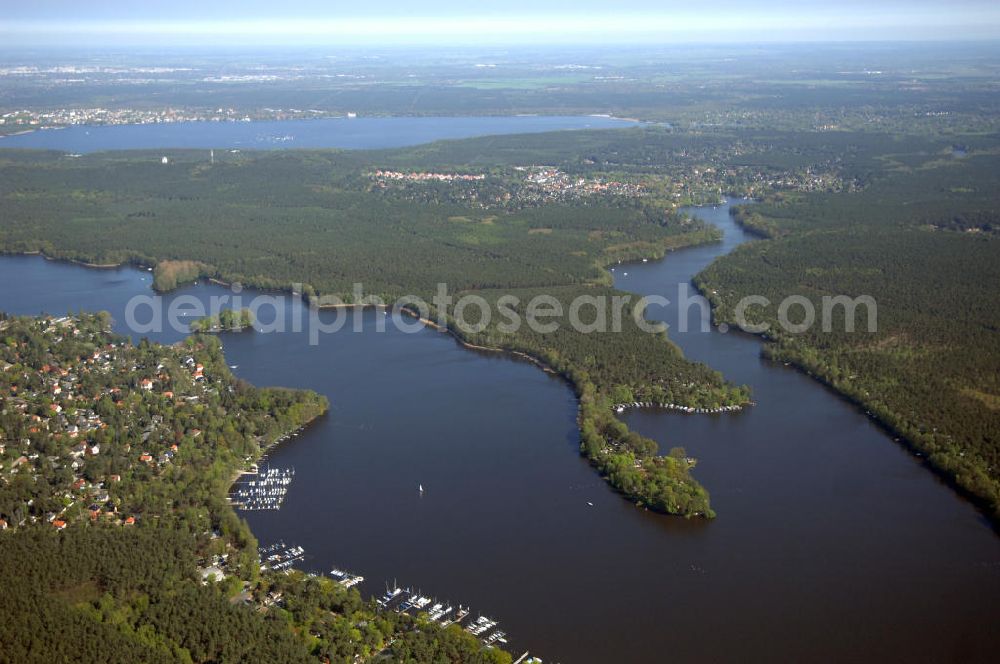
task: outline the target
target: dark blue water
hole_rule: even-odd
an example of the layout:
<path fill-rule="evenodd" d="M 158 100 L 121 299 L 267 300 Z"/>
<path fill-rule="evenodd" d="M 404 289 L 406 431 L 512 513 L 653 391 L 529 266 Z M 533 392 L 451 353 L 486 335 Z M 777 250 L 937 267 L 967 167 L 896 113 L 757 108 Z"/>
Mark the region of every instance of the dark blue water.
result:
<path fill-rule="evenodd" d="M 76 153 L 113 150 L 162 148 L 268 149 L 319 148 L 370 149 L 409 146 L 438 140 L 467 138 L 476 136 L 543 132 L 561 130 L 618 128 L 636 126 L 636 122 L 600 116 L 467 116 L 463 117 L 387 117 L 241 122 L 188 122 L 132 125 L 78 126 L 0 137 L 0 148 L 25 148 L 50 149 Z"/>
<path fill-rule="evenodd" d="M 309 387 L 330 397 L 331 413 L 272 453 L 271 462 L 298 471 L 282 511 L 244 514 L 263 544 L 281 539 L 307 548 L 306 569 L 324 572 L 335 564 L 367 576 L 362 591 L 378 594 L 393 579 L 500 619 L 518 647 L 559 662 L 770 661 L 992 661 L 1000 644 L 996 626 L 1000 593 L 1000 541 L 974 508 L 954 494 L 854 408 L 801 373 L 760 360 L 758 341 L 749 337 L 677 330 L 676 309 L 650 309 L 649 316 L 674 324 L 673 338 L 690 357 L 707 362 L 735 381 L 751 384 L 758 405 L 740 414 L 701 417 L 656 411 L 629 413 L 628 423 L 665 447 L 684 444 L 700 461 L 695 474 L 710 490 L 719 518 L 711 522 L 658 516 L 637 509 L 612 492 L 578 455 L 575 400 L 567 385 L 526 363 L 463 349 L 449 337 L 426 329 L 414 334 L 374 330 L 382 314 L 365 311 L 361 334 L 346 328 L 310 347 L 306 334 L 223 334 L 227 358 L 239 375 L 261 385 Z M 0 258 L 0 308 L 21 313 L 109 308 L 120 325 L 128 298 L 148 295 L 150 274 L 130 269 L 98 271 L 27 256 Z M 677 285 L 746 238 L 722 206 L 699 213 L 725 230 L 724 243 L 672 252 L 664 261 L 616 268 L 618 287 L 674 299 Z M 203 283 L 169 295 L 167 303 L 189 295 L 204 301 L 227 290 Z M 181 338 L 181 332 L 150 335 L 167 342 Z M 289 302 L 289 320 L 302 310 Z"/>

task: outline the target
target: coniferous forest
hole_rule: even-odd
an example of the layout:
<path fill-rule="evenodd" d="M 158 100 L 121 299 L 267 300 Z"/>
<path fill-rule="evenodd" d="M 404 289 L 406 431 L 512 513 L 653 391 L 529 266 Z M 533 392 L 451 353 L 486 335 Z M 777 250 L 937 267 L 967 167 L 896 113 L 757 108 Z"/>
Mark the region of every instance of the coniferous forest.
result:
<path fill-rule="evenodd" d="M 209 165 L 201 153 L 178 152 L 166 166 L 153 154 L 129 152 L 86 155 L 7 151 L 0 162 L 4 216 L 3 249 L 102 264 L 128 262 L 155 267 L 155 286 L 164 291 L 203 275 L 263 288 L 300 289 L 307 298 L 335 295 L 351 303 L 353 282 L 388 301 L 409 293 L 430 299 L 436 284 L 494 299 L 507 292 L 525 295 L 545 291 L 566 302 L 610 282 L 606 267 L 620 260 L 661 256 L 672 248 L 716 239 L 713 229 L 680 213 L 680 204 L 715 201 L 721 191 L 764 201 L 737 212 L 740 222 L 771 240 L 742 248 L 707 271 L 699 280 L 718 308 L 718 320 L 728 320 L 727 302 L 749 292 L 778 296 L 873 293 L 881 298 L 878 335 L 784 335 L 767 349 L 774 357 L 795 361 L 862 403 L 962 486 L 992 506 L 997 505 L 995 352 L 996 174 L 995 140 L 985 136 L 964 140 L 963 159 L 956 158 L 952 141 L 921 136 L 748 130 L 723 137 L 683 134 L 658 128 L 473 139 L 388 151 L 328 151 L 228 154 Z M 642 333 L 626 318 L 623 334 L 534 333 L 524 325 L 514 336 L 491 328 L 462 336 L 474 344 L 525 352 L 569 378 L 582 398 L 580 447 L 623 493 L 650 507 L 685 514 L 712 514 L 705 493 L 685 467 L 674 468 L 675 482 L 653 480 L 652 468 L 671 464 L 653 442 L 626 434 L 609 406 L 634 399 L 708 408 L 745 404 L 752 395 L 705 367 L 691 363 L 659 335 Z M 595 183 L 621 193 L 590 196 L 536 186 L 532 177 L 541 163 L 548 177 Z M 427 186 L 407 183 L 407 173 L 460 173 L 482 179 L 432 179 Z M 680 503 L 667 497 L 694 486 L 699 499 Z M 612 468 L 632 468 L 627 478 Z"/>

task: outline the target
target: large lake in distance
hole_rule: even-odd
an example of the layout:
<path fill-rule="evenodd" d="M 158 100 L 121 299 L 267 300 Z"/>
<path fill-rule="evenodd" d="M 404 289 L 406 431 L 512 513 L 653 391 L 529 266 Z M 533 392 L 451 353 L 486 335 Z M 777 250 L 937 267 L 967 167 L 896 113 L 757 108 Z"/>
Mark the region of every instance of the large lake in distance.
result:
<path fill-rule="evenodd" d="M 332 410 L 300 435 L 274 450 L 269 463 L 297 470 L 282 511 L 244 513 L 262 545 L 280 540 L 306 548 L 305 570 L 325 572 L 336 565 L 364 575 L 363 593 L 379 594 L 394 580 L 498 618 L 518 653 L 528 648 L 549 662 L 577 663 L 693 661 L 993 661 L 999 650 L 1000 540 L 975 507 L 961 499 L 854 407 L 797 371 L 761 359 L 757 339 L 697 330 L 672 336 L 690 357 L 707 362 L 734 381 L 751 384 L 758 405 L 739 414 L 698 416 L 652 410 L 628 413 L 628 424 L 667 447 L 681 444 L 700 459 L 695 476 L 709 488 L 718 518 L 712 522 L 654 515 L 636 508 L 609 489 L 579 455 L 575 399 L 567 384 L 528 363 L 463 349 L 449 336 L 427 329 L 412 334 L 374 329 L 380 313 L 367 311 L 363 333 L 347 327 L 310 347 L 304 334 L 222 334 L 227 359 L 238 375 L 257 384 L 311 388 L 329 396 Z M 32 257 L 0 257 L 0 309 L 21 314 L 89 309 L 111 311 L 121 331 L 127 300 L 150 293 L 150 273 L 130 268 L 99 270 Z M 710 261 L 748 239 L 721 206 L 696 211 L 726 231 L 723 243 L 675 251 L 662 261 L 617 267 L 616 284 L 625 291 L 670 296 Z M 228 294 L 222 287 L 203 283 L 171 293 L 164 300 Z M 676 322 L 675 309 L 650 308 L 649 317 Z M 149 335 L 162 342 L 177 341 L 182 333 Z M 289 297 L 288 316 L 302 313 Z"/>
<path fill-rule="evenodd" d="M 531 133 L 561 130 L 602 129 L 638 126 L 638 122 L 603 116 L 523 116 L 411 117 L 374 117 L 242 122 L 190 122 L 92 126 L 80 125 L 59 129 L 48 129 L 0 137 L 0 148 L 50 149 L 75 153 L 132 149 L 285 149 L 328 148 L 361 149 L 402 147 L 446 139 L 457 139 L 488 135 Z"/>

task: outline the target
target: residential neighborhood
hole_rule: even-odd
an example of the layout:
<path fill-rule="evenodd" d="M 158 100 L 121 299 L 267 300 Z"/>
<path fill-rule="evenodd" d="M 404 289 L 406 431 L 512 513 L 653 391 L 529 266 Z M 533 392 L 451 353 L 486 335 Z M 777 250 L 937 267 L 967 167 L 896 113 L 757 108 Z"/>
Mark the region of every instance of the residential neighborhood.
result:
<path fill-rule="evenodd" d="M 204 363 L 195 360 L 197 355 L 166 348 L 155 358 L 122 340 L 113 340 L 104 328 L 103 318 L 56 318 L 4 320 L 0 325 L 2 338 L 0 374 L 0 511 L 7 529 L 43 522 L 59 529 L 76 520 L 89 519 L 131 525 L 141 516 L 129 495 L 134 482 L 161 476 L 181 451 L 202 433 L 192 425 L 204 399 L 218 393 L 218 381 L 206 380 Z"/>

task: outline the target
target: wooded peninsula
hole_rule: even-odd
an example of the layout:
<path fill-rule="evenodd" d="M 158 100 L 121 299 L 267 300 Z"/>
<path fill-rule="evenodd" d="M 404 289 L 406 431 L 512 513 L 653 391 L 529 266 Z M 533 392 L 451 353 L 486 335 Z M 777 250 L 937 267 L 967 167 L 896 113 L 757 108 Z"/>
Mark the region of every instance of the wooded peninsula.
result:
<path fill-rule="evenodd" d="M 879 330 L 871 334 L 775 337 L 767 353 L 801 365 L 860 402 L 912 443 L 926 435 L 938 441 L 929 461 L 995 511 L 997 507 L 998 310 L 990 288 L 997 278 L 996 138 L 964 136 L 959 159 L 952 140 L 928 135 L 892 136 L 876 133 L 731 130 L 711 135 L 644 126 L 633 129 L 482 138 L 382 151 L 231 152 L 209 164 L 203 152 L 174 151 L 165 165 L 157 153 L 132 152 L 83 155 L 10 151 L 0 154 L 0 194 L 5 212 L 1 249 L 100 263 L 131 263 L 154 267 L 159 290 L 205 276 L 262 288 L 287 290 L 300 283 L 307 299 L 335 293 L 349 303 L 354 281 L 388 302 L 408 293 L 429 298 L 437 282 L 446 282 L 458 294 L 549 293 L 565 302 L 580 294 L 614 293 L 606 268 L 617 261 L 660 257 L 675 248 L 718 239 L 715 230 L 678 212 L 684 204 L 715 202 L 724 192 L 765 201 L 740 213 L 741 222 L 772 239 L 741 248 L 699 277 L 717 309 L 717 321 L 730 320 L 732 302 L 751 291 L 771 296 L 873 293 L 882 297 Z M 568 378 L 580 398 L 581 450 L 621 493 L 642 506 L 669 513 L 712 516 L 707 491 L 695 481 L 681 451 L 660 456 L 657 443 L 629 431 L 612 410 L 617 402 L 667 402 L 708 409 L 748 404 L 751 394 L 704 365 L 688 361 L 664 336 L 645 333 L 628 318 L 621 334 L 503 332 L 494 325 L 474 334 L 454 331 L 472 344 L 526 353 Z M 961 335 L 943 332 L 945 320 L 962 326 Z M 934 287 L 943 273 L 949 275 L 948 288 Z"/>

